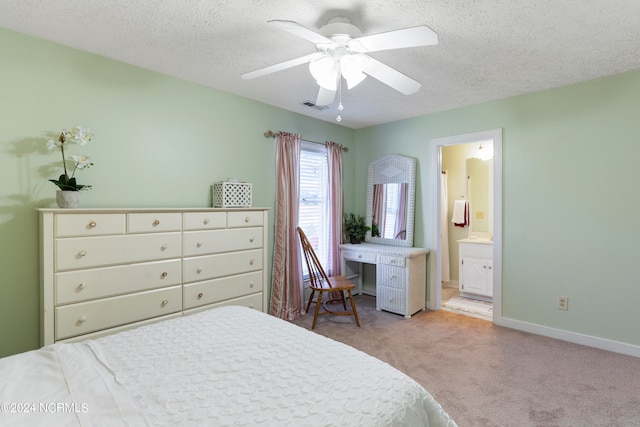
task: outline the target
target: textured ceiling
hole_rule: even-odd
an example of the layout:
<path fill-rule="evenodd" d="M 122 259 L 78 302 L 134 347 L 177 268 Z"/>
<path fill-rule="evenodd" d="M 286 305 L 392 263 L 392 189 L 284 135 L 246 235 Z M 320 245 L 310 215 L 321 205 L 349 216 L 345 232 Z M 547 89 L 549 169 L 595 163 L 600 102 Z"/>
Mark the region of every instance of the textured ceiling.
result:
<path fill-rule="evenodd" d="M 371 78 L 343 94 L 342 126 L 357 128 L 416 116 L 640 69 L 640 0 L 546 0 L 528 1 L 490 0 L 359 0 L 282 0 L 0 0 L 0 26 L 232 93 L 323 120 L 335 122 L 337 102 L 322 112 L 302 105 L 306 100 L 316 101 L 317 86 L 304 65 L 252 80 L 240 79 L 243 73 L 315 52 L 314 44 L 267 25 L 268 19 L 292 20 L 312 29 L 318 29 L 334 16 L 348 17 L 366 35 L 425 24 L 439 35 L 439 45 L 373 53 L 373 57 L 421 82 L 423 86 L 416 94 L 405 96 Z"/>

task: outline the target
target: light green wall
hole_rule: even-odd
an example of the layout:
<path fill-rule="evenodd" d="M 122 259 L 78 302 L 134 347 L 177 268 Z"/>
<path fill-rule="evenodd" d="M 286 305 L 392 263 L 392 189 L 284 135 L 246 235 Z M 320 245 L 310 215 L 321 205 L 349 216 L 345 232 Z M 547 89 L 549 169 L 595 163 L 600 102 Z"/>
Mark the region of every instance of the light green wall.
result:
<path fill-rule="evenodd" d="M 82 124 L 95 132 L 94 140 L 84 147 L 72 146 L 72 154 L 89 154 L 96 165 L 77 174 L 78 182 L 93 185 L 93 190 L 81 193 L 81 207 L 210 207 L 210 184 L 231 175 L 253 183 L 253 205 L 270 207 L 269 241 L 273 243 L 273 216 L 275 179 L 275 142 L 262 136 L 267 129 L 300 132 L 303 138 L 315 141 L 333 140 L 351 148 L 345 156 L 345 209 L 352 210 L 353 163 L 357 153 L 354 143 L 354 131 L 211 89 L 6 30 L 0 28 L 0 95 L 0 130 L 0 287 L 0 357 L 35 348 L 39 345 L 38 226 L 36 207 L 55 207 L 55 186 L 47 181 L 61 174 L 59 152 L 47 152 L 46 140 L 57 135 L 64 128 Z"/>
<path fill-rule="evenodd" d="M 640 71 L 435 114 L 359 130 L 355 138 L 360 153 L 356 165 L 358 176 L 366 176 L 366 166 L 369 161 L 393 151 L 418 158 L 417 215 L 415 244 L 435 251 L 432 227 L 434 221 L 432 160 L 429 142 L 432 138 L 503 128 L 503 262 L 502 313 L 505 318 L 640 346 L 638 302 L 640 298 L 640 280 L 636 272 L 637 242 L 640 237 L 640 228 L 635 225 L 639 207 L 637 170 L 640 159 L 640 121 L 638 117 L 638 100 L 640 96 Z M 557 297 L 569 296 L 569 312 L 556 310 Z M 365 182 L 357 181 L 355 194 L 365 194 Z"/>
<path fill-rule="evenodd" d="M 49 167 L 59 159 L 45 149 L 45 141 L 65 127 L 81 124 L 95 131 L 95 138 L 82 152 L 92 156 L 96 166 L 79 174 L 80 182 L 94 185 L 93 191 L 81 193 L 83 207 L 209 206 L 209 184 L 231 175 L 254 183 L 254 205 L 273 208 L 275 144 L 261 135 L 266 129 L 294 131 L 313 141 L 335 140 L 351 148 L 345 158 L 345 210 L 365 214 L 367 164 L 382 155 L 397 153 L 418 158 L 417 211 L 414 244 L 433 250 L 433 177 L 430 139 L 504 127 L 503 166 L 503 317 L 636 345 L 640 344 L 637 325 L 640 321 L 636 303 L 640 298 L 640 284 L 634 266 L 639 229 L 633 224 L 638 207 L 635 173 L 640 155 L 640 122 L 637 118 L 637 100 L 640 94 L 640 76 L 637 72 L 353 131 L 221 92 L 5 30 L 0 28 L 0 95 L 0 130 L 0 340 L 0 357 L 37 347 L 39 334 L 38 241 L 37 207 L 53 206 L 54 185 L 46 181 L 60 172 Z M 570 297 L 569 312 L 555 309 L 558 295 Z M 268 228 L 272 242 L 272 222 Z"/>

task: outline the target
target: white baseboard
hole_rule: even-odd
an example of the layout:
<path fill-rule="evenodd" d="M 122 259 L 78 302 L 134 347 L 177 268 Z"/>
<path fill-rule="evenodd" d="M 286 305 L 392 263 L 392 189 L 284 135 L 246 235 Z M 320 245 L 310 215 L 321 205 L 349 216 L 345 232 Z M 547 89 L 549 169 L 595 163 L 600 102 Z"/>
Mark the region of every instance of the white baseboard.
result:
<path fill-rule="evenodd" d="M 591 336 L 544 326 L 503 317 L 499 319 L 494 319 L 494 323 L 497 325 L 561 340 L 600 349 L 640 358 L 640 346 Z"/>

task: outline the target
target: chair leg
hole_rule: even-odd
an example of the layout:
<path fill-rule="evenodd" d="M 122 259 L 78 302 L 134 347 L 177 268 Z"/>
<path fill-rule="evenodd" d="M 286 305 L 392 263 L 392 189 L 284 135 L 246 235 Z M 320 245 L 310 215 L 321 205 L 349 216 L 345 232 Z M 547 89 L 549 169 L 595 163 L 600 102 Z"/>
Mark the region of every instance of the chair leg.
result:
<path fill-rule="evenodd" d="M 344 294 L 344 291 L 340 291 L 341 298 L 343 303 L 343 307 L 346 312 L 347 307 L 346 306 L 346 302 Z"/>
<path fill-rule="evenodd" d="M 356 308 L 355 303 L 353 299 L 351 290 L 349 288 L 348 292 L 351 305 L 352 309 L 356 322 L 357 326 L 360 327 L 360 324 Z"/>
<path fill-rule="evenodd" d="M 316 303 L 315 312 L 312 324 L 312 329 L 316 328 L 315 327 L 320 308 L 322 304 L 323 295 L 323 291 L 319 291 Z"/>
<path fill-rule="evenodd" d="M 312 289 L 312 291 L 310 295 L 310 297 L 307 304 L 305 312 L 308 312 L 313 299 L 314 293 L 315 295 L 315 290 Z"/>

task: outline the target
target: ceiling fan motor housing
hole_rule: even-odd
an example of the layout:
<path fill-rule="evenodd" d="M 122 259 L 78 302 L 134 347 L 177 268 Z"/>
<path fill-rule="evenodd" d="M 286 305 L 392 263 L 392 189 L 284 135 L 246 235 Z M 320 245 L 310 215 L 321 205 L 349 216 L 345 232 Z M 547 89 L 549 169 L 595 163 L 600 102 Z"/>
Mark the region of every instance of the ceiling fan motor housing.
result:
<path fill-rule="evenodd" d="M 350 40 L 354 38 L 361 37 L 362 33 L 360 29 L 351 23 L 351 21 L 347 18 L 341 17 L 331 18 L 328 24 L 319 29 L 319 33 L 330 39 L 340 45 L 347 45 Z"/>

